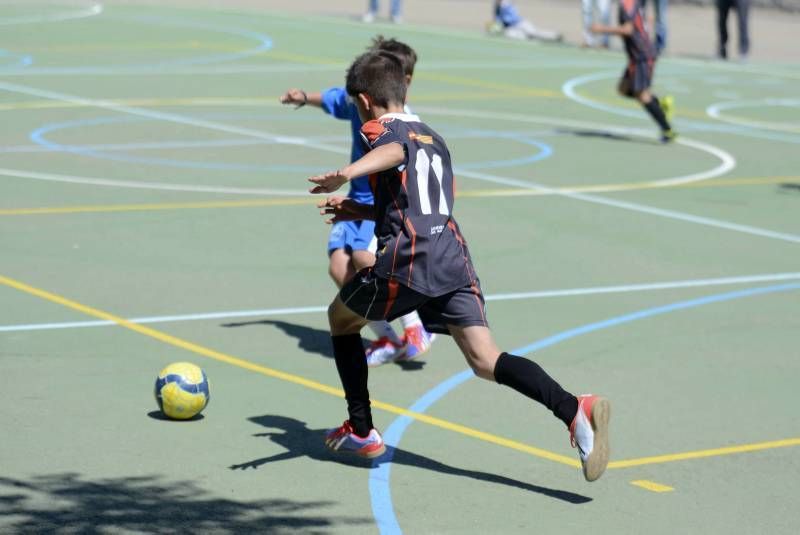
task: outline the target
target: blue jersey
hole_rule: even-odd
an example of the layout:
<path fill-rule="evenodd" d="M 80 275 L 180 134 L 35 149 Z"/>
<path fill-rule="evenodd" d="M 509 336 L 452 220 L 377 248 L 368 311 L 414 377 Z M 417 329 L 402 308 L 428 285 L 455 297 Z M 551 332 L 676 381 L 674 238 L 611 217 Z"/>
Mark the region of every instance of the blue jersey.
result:
<path fill-rule="evenodd" d="M 366 155 L 366 147 L 363 142 L 360 131 L 362 124 L 357 108 L 347 94 L 345 89 L 340 87 L 334 87 L 323 92 L 321 105 L 323 110 L 327 113 L 338 119 L 350 121 L 352 138 L 351 155 L 351 163 Z M 374 204 L 374 199 L 368 177 L 362 176 L 350 181 L 349 197 L 362 204 Z"/>
<path fill-rule="evenodd" d="M 495 19 L 501 23 L 505 27 L 513 26 L 519 23 L 523 20 L 517 11 L 515 6 L 509 1 L 503 0 L 496 5 L 495 10 Z"/>

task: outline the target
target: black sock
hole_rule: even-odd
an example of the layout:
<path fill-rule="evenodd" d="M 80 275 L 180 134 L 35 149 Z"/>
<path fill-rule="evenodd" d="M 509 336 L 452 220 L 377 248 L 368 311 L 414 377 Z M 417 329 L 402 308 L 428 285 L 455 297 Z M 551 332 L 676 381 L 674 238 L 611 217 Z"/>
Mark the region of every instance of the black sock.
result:
<path fill-rule="evenodd" d="M 363 342 L 360 334 L 349 334 L 345 335 L 331 336 L 336 365 L 345 393 L 348 408 L 349 420 L 356 434 L 362 437 L 366 437 L 373 427 L 367 383 L 368 379 L 368 370 Z"/>
<path fill-rule="evenodd" d="M 503 352 L 498 358 L 494 371 L 494 375 L 498 384 L 506 385 L 527 396 L 543 404 L 569 427 L 578 410 L 578 402 L 575 396 L 567 392 L 538 365 L 533 361 Z"/>
<path fill-rule="evenodd" d="M 643 105 L 648 112 L 654 119 L 664 132 L 672 129 L 667 120 L 661 107 L 658 99 L 654 94 L 648 103 Z"/>

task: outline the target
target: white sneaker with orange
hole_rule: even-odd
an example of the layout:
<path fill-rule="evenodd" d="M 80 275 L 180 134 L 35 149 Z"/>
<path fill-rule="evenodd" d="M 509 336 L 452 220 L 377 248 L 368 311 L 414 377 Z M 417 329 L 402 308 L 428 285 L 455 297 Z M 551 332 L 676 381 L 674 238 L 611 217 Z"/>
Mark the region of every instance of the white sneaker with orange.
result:
<path fill-rule="evenodd" d="M 609 459 L 609 448 L 608 425 L 610 417 L 610 402 L 604 398 L 594 395 L 577 395 L 578 405 L 578 411 L 569 428 L 571 444 L 578 449 L 584 476 L 587 481 L 594 481 L 600 477 L 606 469 Z"/>
<path fill-rule="evenodd" d="M 404 354 L 396 360 L 410 360 L 420 356 L 428 351 L 436 336 L 434 333 L 429 333 L 421 323 L 416 325 L 405 328 L 403 339 L 406 348 Z"/>
<path fill-rule="evenodd" d="M 366 359 L 369 367 L 376 367 L 387 363 L 392 362 L 405 355 L 406 345 L 398 345 L 393 342 L 387 337 L 383 337 L 371 343 L 369 347 L 366 351 Z"/>

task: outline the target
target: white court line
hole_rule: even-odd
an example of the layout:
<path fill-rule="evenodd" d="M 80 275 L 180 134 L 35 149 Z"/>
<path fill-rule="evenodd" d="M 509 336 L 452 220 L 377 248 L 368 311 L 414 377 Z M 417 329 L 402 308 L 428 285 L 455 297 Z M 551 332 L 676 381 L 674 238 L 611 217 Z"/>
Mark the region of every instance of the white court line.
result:
<path fill-rule="evenodd" d="M 0 176 L 6 176 L 54 182 L 71 183 L 86 185 L 169 191 L 178 191 L 198 193 L 215 193 L 245 195 L 283 196 L 306 196 L 311 194 L 306 190 L 295 190 L 227 187 L 217 186 L 187 185 L 156 182 L 132 181 L 46 173 L 0 168 Z"/>
<path fill-rule="evenodd" d="M 593 81 L 617 78 L 618 73 L 614 71 L 602 71 L 573 78 L 565 82 L 562 86 L 562 92 L 567 98 L 590 108 L 620 116 L 630 117 L 639 120 L 647 119 L 646 115 L 639 110 L 629 109 L 598 102 L 579 94 L 576 89 L 580 85 Z M 709 121 L 700 121 L 680 119 L 675 122 L 691 128 L 697 128 L 754 138 L 774 140 L 796 143 L 798 138 L 788 135 L 784 135 L 777 133 L 761 132 L 755 131 L 750 127 L 743 127 L 743 125 L 722 125 Z M 681 140 L 680 136 L 677 141 Z"/>
<path fill-rule="evenodd" d="M 704 279 L 699 279 L 665 282 L 552 290 L 485 295 L 485 301 L 502 301 L 601 294 L 622 293 L 688 288 L 794 280 L 800 279 L 800 272 L 796 272 Z M 284 308 L 216 312 L 178 315 L 142 317 L 127 319 L 131 322 L 142 324 L 253 317 L 295 315 L 299 314 L 320 313 L 327 311 L 327 306 Z M 111 321 L 94 320 L 90 321 L 12 325 L 0 326 L 0 332 L 13 332 L 107 326 L 113 326 L 118 324 Z"/>
<path fill-rule="evenodd" d="M 300 138 L 286 138 L 255 130 L 236 127 L 220 123 L 196 119 L 175 114 L 168 114 L 145 109 L 119 105 L 107 101 L 95 100 L 8 83 L 0 81 L 0 90 L 31 95 L 49 99 L 77 103 L 84 106 L 93 106 L 129 114 L 195 126 L 263 139 L 278 140 L 342 154 L 349 154 L 349 150 L 324 144 L 310 142 Z M 460 171 L 463 175 L 485 180 L 515 185 L 524 188 L 550 192 L 554 194 L 584 201 L 712 227 L 789 242 L 800 243 L 800 236 L 772 231 L 684 213 L 672 210 L 667 210 L 630 202 L 624 202 L 586 194 L 559 191 L 544 185 L 489 175 Z M 612 128 L 596 123 L 510 114 L 479 112 L 472 110 L 461 110 L 429 108 L 419 108 L 434 114 L 490 118 L 521 122 L 533 122 L 563 126 L 577 125 L 582 128 L 590 128 L 634 134 L 640 133 L 641 129 Z M 717 168 L 717 173 L 706 172 L 704 178 L 710 178 L 725 172 L 731 162 L 724 162 Z M 0 170 L 0 175 L 5 171 L 11 171 L 15 173 L 30 173 L 25 171 L 11 170 Z M 40 177 L 49 174 L 37 173 Z"/>
<path fill-rule="evenodd" d="M 145 76 L 216 76 L 226 74 L 247 74 L 329 72 L 341 73 L 347 70 L 348 62 L 332 62 L 324 64 L 286 64 L 264 65 L 215 65 L 191 67 L 174 66 L 170 68 L 164 65 L 117 67 L 98 67 L 86 66 L 64 67 L 41 67 L 9 68 L 2 71 L 2 76 L 129 76 L 133 74 Z M 431 72 L 444 71 L 475 70 L 509 70 L 558 69 L 611 67 L 613 65 L 583 60 L 564 61 L 548 63 L 539 62 L 533 63 L 529 60 L 520 61 L 486 62 L 433 61 L 424 63 L 424 69 Z"/>
<path fill-rule="evenodd" d="M 794 243 L 800 243 L 800 236 L 763 229 L 685 213 L 673 210 L 662 209 L 646 205 L 616 200 L 609 198 L 560 190 L 541 184 L 530 181 L 514 179 L 500 176 L 456 169 L 458 175 L 505 185 L 513 186 L 608 206 L 707 226 Z M 588 122 L 547 118 L 543 117 L 473 111 L 474 110 L 447 110 L 428 108 L 416 108 L 417 112 L 459 116 L 463 117 L 490 118 L 520 122 L 529 122 L 598 129 L 612 132 L 641 135 L 642 129 L 610 127 Z M 677 180 L 683 181 L 692 176 L 692 181 L 697 181 L 699 176 L 706 180 L 719 174 L 712 171 L 697 175 L 664 180 L 661 185 L 665 186 Z M 731 162 L 725 161 L 715 169 L 719 171 L 728 168 Z"/>
<path fill-rule="evenodd" d="M 720 112 L 724 110 L 747 107 L 776 106 L 781 106 L 797 108 L 800 107 L 800 100 L 792 99 L 787 99 L 769 98 L 771 99 L 729 101 L 713 104 L 707 107 L 705 111 L 711 117 L 720 121 L 731 124 L 770 130 L 778 130 L 793 133 L 800 133 L 800 124 L 787 124 L 749 119 L 734 116 L 724 115 Z"/>
<path fill-rule="evenodd" d="M 0 90 L 40 97 L 46 99 L 67 102 L 83 106 L 96 107 L 122 113 L 164 121 L 234 134 L 291 145 L 306 146 L 335 153 L 349 155 L 351 150 L 336 146 L 311 142 L 306 139 L 297 137 L 276 135 L 265 131 L 251 129 L 170 113 L 161 112 L 144 108 L 122 105 L 106 100 L 97 100 L 5 82 L 0 82 Z"/>
<path fill-rule="evenodd" d="M 34 15 L 0 19 L 0 26 L 30 24 L 40 23 L 59 22 L 69 20 L 85 18 L 95 16 L 101 14 L 104 9 L 103 4 L 97 3 L 79 11 L 77 11 L 38 15 Z"/>

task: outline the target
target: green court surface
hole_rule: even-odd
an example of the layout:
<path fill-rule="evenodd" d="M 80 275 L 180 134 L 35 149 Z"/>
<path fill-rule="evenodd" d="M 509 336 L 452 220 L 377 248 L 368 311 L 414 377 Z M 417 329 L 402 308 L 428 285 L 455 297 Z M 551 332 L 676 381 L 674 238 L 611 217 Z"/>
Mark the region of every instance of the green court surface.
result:
<path fill-rule="evenodd" d="M 676 96 L 678 143 L 662 146 L 649 116 L 614 93 L 624 54 L 507 41 L 432 27 L 365 26 L 339 18 L 303 18 L 271 12 L 53 4 L 49 7 L 0 4 L 0 395 L 0 533 L 285 533 L 796 533 L 800 527 L 800 421 L 794 396 L 800 372 L 800 81 L 797 65 L 730 65 L 669 57 L 659 63 L 654 90 Z M 612 462 L 602 480 L 586 484 L 564 426 L 543 408 L 505 388 L 472 377 L 453 342 L 442 336 L 419 361 L 370 370 L 376 423 L 392 447 L 373 465 L 330 455 L 322 443 L 323 432 L 346 418 L 324 313 L 336 290 L 327 275 L 326 228 L 307 190 L 307 177 L 346 164 L 350 145 L 349 126 L 309 107 L 296 111 L 277 102 L 289 87 L 317 90 L 343 84 L 345 68 L 377 32 L 405 40 L 420 54 L 408 104 L 449 143 L 460 191 L 455 214 L 467 237 L 486 297 L 489 319 L 500 347 L 532 357 L 572 392 L 598 392 L 612 400 Z M 210 376 L 212 400 L 200 419 L 168 422 L 157 413 L 152 387 L 158 371 L 173 361 L 194 361 Z"/>

